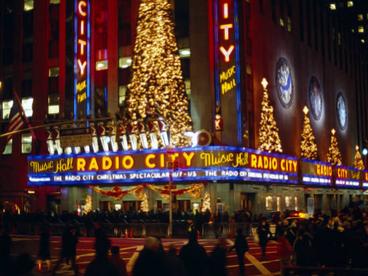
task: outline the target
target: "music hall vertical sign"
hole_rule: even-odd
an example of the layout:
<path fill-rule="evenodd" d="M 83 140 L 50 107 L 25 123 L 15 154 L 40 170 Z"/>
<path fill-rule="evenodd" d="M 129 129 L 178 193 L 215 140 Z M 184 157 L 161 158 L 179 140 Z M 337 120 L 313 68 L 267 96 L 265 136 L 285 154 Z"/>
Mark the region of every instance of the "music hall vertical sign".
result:
<path fill-rule="evenodd" d="M 81 116 L 85 116 L 90 115 L 90 4 L 89 0 L 75 0 L 75 7 L 74 30 L 75 39 L 74 44 L 74 70 L 75 74 L 74 81 L 74 120 Z"/>
<path fill-rule="evenodd" d="M 240 57 L 238 6 L 238 0 L 215 0 L 213 6 L 213 31 L 214 35 L 215 71 L 215 88 L 216 110 L 216 117 L 222 117 L 222 143 L 232 145 L 241 144 L 242 140 L 242 126 L 241 103 Z"/>

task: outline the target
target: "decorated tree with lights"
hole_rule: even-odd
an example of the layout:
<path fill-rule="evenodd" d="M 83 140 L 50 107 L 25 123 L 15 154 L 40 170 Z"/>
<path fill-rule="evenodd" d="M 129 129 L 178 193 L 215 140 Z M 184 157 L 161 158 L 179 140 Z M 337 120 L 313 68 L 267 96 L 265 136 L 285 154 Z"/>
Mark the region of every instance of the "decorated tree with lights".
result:
<path fill-rule="evenodd" d="M 309 110 L 306 105 L 303 109 L 304 117 L 304 121 L 303 130 L 301 136 L 301 142 L 300 146 L 301 152 L 301 157 L 313 160 L 316 160 L 318 157 L 318 153 L 316 141 L 308 114 Z"/>
<path fill-rule="evenodd" d="M 132 71 L 132 78 L 128 88 L 126 103 L 127 116 L 130 121 L 135 120 L 145 120 L 148 114 L 161 117 L 167 125 L 170 136 L 170 141 L 173 146 L 183 146 L 188 145 L 188 139 L 183 133 L 192 129 L 192 124 L 189 112 L 189 102 L 185 90 L 177 44 L 174 32 L 174 27 L 172 15 L 172 8 L 169 0 L 141 0 L 138 17 L 137 28 L 137 35 L 134 48 Z"/>
<path fill-rule="evenodd" d="M 342 163 L 342 159 L 340 151 L 338 145 L 337 137 L 335 136 L 336 132 L 335 129 L 332 129 L 331 132 L 331 136 L 330 143 L 327 155 L 327 161 L 333 165 L 341 165 Z"/>
<path fill-rule="evenodd" d="M 203 199 L 202 205 L 201 208 L 201 212 L 206 212 L 207 210 L 211 210 L 211 203 L 210 196 L 209 192 L 205 192 Z"/>
<path fill-rule="evenodd" d="M 365 169 L 364 163 L 358 146 L 355 147 L 356 152 L 354 158 L 354 166 L 356 169 L 363 170 Z"/>
<path fill-rule="evenodd" d="M 261 105 L 261 118 L 259 132 L 259 145 L 258 149 L 263 151 L 272 152 L 282 152 L 281 141 L 279 135 L 279 130 L 274 119 L 273 108 L 270 102 L 267 87 L 268 83 L 266 79 L 263 77 L 262 84 L 264 90 L 263 93 L 263 97 Z"/>

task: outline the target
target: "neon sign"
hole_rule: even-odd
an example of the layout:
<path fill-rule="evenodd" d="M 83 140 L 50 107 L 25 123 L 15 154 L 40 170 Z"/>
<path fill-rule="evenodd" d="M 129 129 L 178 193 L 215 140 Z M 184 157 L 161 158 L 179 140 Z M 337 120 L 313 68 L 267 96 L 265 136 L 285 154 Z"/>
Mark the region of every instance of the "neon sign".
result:
<path fill-rule="evenodd" d="M 88 0 L 75 0 L 75 20 L 74 24 L 75 40 L 75 49 L 74 47 L 75 55 L 75 64 L 74 95 L 74 119 L 80 114 L 85 115 L 90 115 L 90 106 L 89 102 L 90 96 L 90 81 L 89 77 L 90 73 L 90 22 L 89 24 L 90 16 L 90 4 Z"/>
<path fill-rule="evenodd" d="M 335 180 L 335 185 L 338 187 L 352 187 L 359 188 L 360 186 L 360 179 L 361 175 L 359 170 L 354 168 L 341 166 L 337 166 L 334 168 Z"/>
<path fill-rule="evenodd" d="M 368 189 L 368 172 L 366 169 L 364 172 L 363 170 L 362 176 L 363 174 L 362 185 L 363 189 Z"/>
<path fill-rule="evenodd" d="M 331 164 L 318 161 L 315 161 L 306 159 L 302 159 L 300 164 L 301 168 L 302 179 L 302 183 L 306 185 L 327 186 L 331 185 L 332 183 L 333 170 Z"/>
<path fill-rule="evenodd" d="M 228 144 L 240 143 L 242 140 L 242 134 L 241 95 L 240 62 L 240 46 L 239 31 L 238 8 L 238 0 L 218 0 L 213 1 L 214 25 L 214 37 L 215 43 L 214 47 L 215 53 L 215 91 L 216 107 L 220 107 L 222 113 L 223 123 L 223 141 Z M 235 141 L 233 133 L 237 133 Z"/>
<path fill-rule="evenodd" d="M 249 181 L 280 182 L 297 184 L 298 163 L 297 158 L 289 156 L 264 153 L 245 148 L 213 146 L 215 147 L 181 148 L 169 153 L 164 150 L 151 150 L 114 152 L 90 154 L 52 156 L 30 156 L 28 160 L 28 167 L 29 185 L 68 185 L 114 183 L 165 182 L 169 181 L 169 174 L 168 163 L 173 162 L 178 162 L 179 166 L 178 170 L 172 172 L 173 180 L 177 182 L 200 181 Z"/>

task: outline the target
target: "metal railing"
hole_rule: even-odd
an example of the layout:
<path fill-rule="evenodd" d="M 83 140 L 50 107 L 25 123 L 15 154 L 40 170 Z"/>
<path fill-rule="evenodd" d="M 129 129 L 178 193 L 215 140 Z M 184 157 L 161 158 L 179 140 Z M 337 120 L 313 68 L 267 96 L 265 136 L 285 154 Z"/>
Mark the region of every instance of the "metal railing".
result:
<path fill-rule="evenodd" d="M 245 235 L 250 236 L 255 232 L 253 224 L 247 223 L 205 223 L 195 226 L 180 222 L 173 222 L 173 237 L 186 238 L 190 228 L 195 229 L 201 238 L 234 237 L 237 229 L 240 227 Z M 127 237 L 136 238 L 149 236 L 166 237 L 168 236 L 169 223 L 155 223 L 135 222 L 133 223 L 100 223 L 108 236 L 117 237 Z M 42 229 L 43 223 L 18 222 L 9 226 L 9 229 L 12 234 L 25 235 L 38 235 Z M 94 228 L 92 224 L 86 224 L 77 222 L 67 224 L 76 228 L 80 236 L 91 237 L 94 235 Z M 66 224 L 62 223 L 49 223 L 48 227 L 51 235 L 57 236 L 62 234 Z"/>

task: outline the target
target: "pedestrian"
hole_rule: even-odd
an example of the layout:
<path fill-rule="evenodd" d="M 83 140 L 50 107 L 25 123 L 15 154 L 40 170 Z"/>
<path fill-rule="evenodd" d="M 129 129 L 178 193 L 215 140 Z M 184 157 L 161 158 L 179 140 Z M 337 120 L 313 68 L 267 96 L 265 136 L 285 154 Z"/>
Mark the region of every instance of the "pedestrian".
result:
<path fill-rule="evenodd" d="M 248 243 L 246 238 L 243 234 L 243 232 L 241 228 L 238 228 L 237 230 L 237 234 L 235 238 L 235 241 L 233 247 L 229 250 L 235 249 L 237 256 L 239 267 L 239 274 L 241 275 L 245 275 L 245 267 L 244 260 L 245 254 L 249 249 Z"/>
<path fill-rule="evenodd" d="M 165 263 L 168 269 L 168 272 L 170 276 L 185 276 L 185 270 L 183 261 L 177 256 L 177 251 L 176 247 L 172 244 L 170 244 L 169 248 L 165 257 Z"/>
<path fill-rule="evenodd" d="M 186 275 L 191 276 L 198 276 L 207 275 L 207 266 L 208 258 L 205 250 L 198 242 L 196 238 L 196 234 L 191 232 L 188 243 L 181 248 L 179 255 L 182 260 L 183 260 L 185 269 L 186 271 Z"/>
<path fill-rule="evenodd" d="M 278 248 L 278 254 L 280 258 L 280 266 L 282 272 L 283 270 L 283 268 L 288 265 L 289 265 L 290 261 L 290 259 L 293 253 L 293 249 L 288 240 L 286 239 L 284 230 L 280 230 L 279 233 L 277 241 L 278 243 L 277 250 Z"/>
<path fill-rule="evenodd" d="M 86 269 L 85 276 L 103 276 L 107 275 L 112 276 L 120 276 L 118 268 L 114 264 L 108 257 L 108 252 L 111 246 L 110 240 L 102 234 L 96 236 L 95 243 L 95 248 L 96 252 L 95 257 L 88 265 Z"/>
<path fill-rule="evenodd" d="M 265 218 L 262 218 L 259 224 L 257 229 L 257 233 L 259 238 L 259 244 L 261 248 L 262 254 L 262 258 L 265 259 L 266 257 L 266 248 L 270 233 L 269 226 Z"/>
<path fill-rule="evenodd" d="M 226 245 L 226 240 L 223 238 L 219 238 L 217 243 L 212 252 L 209 259 L 209 275 L 214 276 L 227 276 L 226 259 L 227 250 Z"/>
<path fill-rule="evenodd" d="M 144 247 L 140 253 L 134 265 L 132 273 L 133 276 L 148 276 L 153 275 L 168 276 L 169 274 L 165 261 L 165 257 L 163 253 L 160 249 L 160 243 L 158 239 L 154 237 L 148 237 L 145 241 Z"/>
<path fill-rule="evenodd" d="M 125 261 L 120 257 L 120 250 L 118 246 L 115 246 L 111 247 L 111 258 L 110 260 L 111 262 L 115 267 L 118 271 L 120 276 L 127 276 L 126 265 Z"/>
<path fill-rule="evenodd" d="M 76 234 L 76 229 L 69 226 L 67 226 L 64 231 L 62 236 L 62 240 L 61 251 L 60 257 L 55 266 L 53 270 L 53 274 L 54 276 L 56 272 L 60 265 L 63 261 L 67 263 L 68 264 L 70 263 L 75 275 L 78 275 L 78 268 L 76 264 L 76 249 L 78 241 L 77 232 Z"/>
<path fill-rule="evenodd" d="M 47 267 L 47 271 L 51 271 L 51 265 L 50 246 L 50 236 L 48 227 L 44 224 L 41 229 L 41 231 L 39 241 L 39 248 L 37 264 L 39 272 L 40 271 L 42 271 L 42 266 L 45 261 Z"/>
<path fill-rule="evenodd" d="M 305 228 L 301 228 L 298 233 L 297 238 L 296 238 L 294 247 L 295 251 L 296 264 L 299 266 L 311 266 L 312 264 L 312 258 L 313 254 L 312 247 L 313 246 L 312 241 L 310 237 L 306 232 Z"/>

